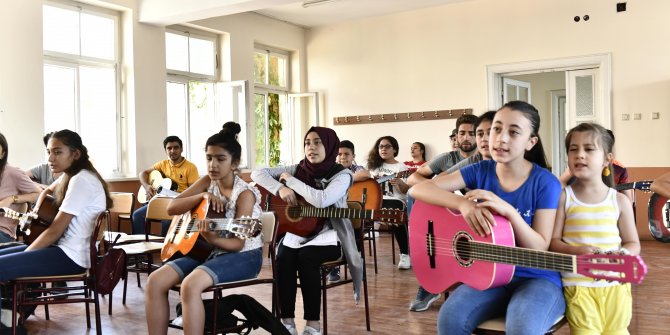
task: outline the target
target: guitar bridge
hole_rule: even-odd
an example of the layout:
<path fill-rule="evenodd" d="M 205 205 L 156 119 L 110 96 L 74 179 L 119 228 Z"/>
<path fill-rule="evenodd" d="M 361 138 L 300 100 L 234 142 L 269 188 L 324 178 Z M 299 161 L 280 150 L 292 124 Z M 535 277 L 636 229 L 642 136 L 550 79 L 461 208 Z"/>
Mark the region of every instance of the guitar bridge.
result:
<path fill-rule="evenodd" d="M 428 232 L 426 235 L 427 249 L 427 253 L 429 258 L 430 268 L 433 269 L 436 267 L 435 262 L 435 243 L 434 232 L 433 221 L 429 219 L 428 224 Z"/>

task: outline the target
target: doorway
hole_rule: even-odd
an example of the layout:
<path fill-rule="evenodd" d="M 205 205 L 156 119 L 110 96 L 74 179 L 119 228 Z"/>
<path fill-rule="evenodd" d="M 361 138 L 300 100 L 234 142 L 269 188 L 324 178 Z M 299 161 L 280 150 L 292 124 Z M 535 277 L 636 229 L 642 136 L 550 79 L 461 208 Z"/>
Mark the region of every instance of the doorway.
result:
<path fill-rule="evenodd" d="M 579 123 L 587 121 L 598 123 L 611 130 L 611 54 L 596 55 L 494 65 L 487 66 L 488 84 L 488 102 L 490 110 L 497 110 L 511 97 L 506 89 L 510 81 L 523 82 L 528 83 L 529 101 L 539 110 L 541 122 L 540 133 L 548 160 L 554 174 L 558 176 L 565 167 L 565 156 L 564 139 L 567 131 Z"/>

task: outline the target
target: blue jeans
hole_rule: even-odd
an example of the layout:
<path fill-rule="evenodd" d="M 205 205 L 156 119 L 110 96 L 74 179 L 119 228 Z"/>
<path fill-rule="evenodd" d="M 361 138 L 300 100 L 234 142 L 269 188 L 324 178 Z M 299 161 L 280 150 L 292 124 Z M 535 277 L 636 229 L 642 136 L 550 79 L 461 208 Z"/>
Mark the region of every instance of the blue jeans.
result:
<path fill-rule="evenodd" d="M 27 245 L 12 247 L 0 250 L 0 281 L 7 281 L 21 277 L 32 276 L 45 276 L 70 275 L 84 272 L 85 270 L 69 258 L 59 247 L 53 246 L 36 250 L 26 251 Z"/>
<path fill-rule="evenodd" d="M 565 311 L 566 306 L 562 289 L 548 280 L 541 278 L 523 278 L 515 277 L 510 284 L 501 287 L 480 291 L 465 285 L 461 285 L 453 292 L 442 306 L 438 315 L 438 334 L 449 335 L 459 334 L 468 335 L 482 322 L 493 318 L 506 315 L 506 333 L 515 335 L 526 334 L 531 335 L 544 334 Z"/>
<path fill-rule="evenodd" d="M 1 231 L 0 232 L 0 243 L 14 242 L 16 240 L 12 238 L 12 237 L 5 233 Z"/>
<path fill-rule="evenodd" d="M 144 205 L 133 212 L 132 217 L 132 234 L 145 234 L 146 231 L 145 226 L 146 215 L 147 209 L 147 205 Z M 162 226 L 161 231 L 161 236 L 165 236 L 168 230 L 171 223 L 171 220 L 162 220 L 161 223 Z"/>
<path fill-rule="evenodd" d="M 221 254 L 204 262 L 201 262 L 190 257 L 183 257 L 167 263 L 167 265 L 174 269 L 179 275 L 182 280 L 196 268 L 200 269 L 208 273 L 212 278 L 214 284 L 230 282 L 251 279 L 257 277 L 261 269 L 262 261 L 262 247 L 244 252 L 233 252 Z"/>

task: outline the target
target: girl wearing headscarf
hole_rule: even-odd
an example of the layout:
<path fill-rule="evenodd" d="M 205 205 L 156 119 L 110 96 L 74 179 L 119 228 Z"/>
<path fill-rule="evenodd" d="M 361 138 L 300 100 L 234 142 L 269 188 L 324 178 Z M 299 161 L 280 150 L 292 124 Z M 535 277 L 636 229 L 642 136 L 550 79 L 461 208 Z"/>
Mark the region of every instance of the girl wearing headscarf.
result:
<path fill-rule="evenodd" d="M 329 218 L 321 231 L 314 236 L 304 238 L 288 232 L 279 244 L 276 262 L 278 286 L 280 293 L 280 310 L 282 322 L 292 335 L 297 335 L 294 318 L 295 300 L 297 288 L 296 273 L 300 281 L 306 326 L 302 334 L 310 335 L 321 334 L 320 327 L 321 286 L 320 267 L 322 263 L 346 257 L 349 269 L 354 280 L 354 298 L 358 303 L 363 272 L 363 264 L 356 247 L 351 220 L 344 218 Z M 256 183 L 291 205 L 297 205 L 297 195 L 316 208 L 336 207 L 347 208 L 347 191 L 353 182 L 353 176 L 349 170 L 336 163 L 339 145 L 339 139 L 333 129 L 322 127 L 311 127 L 305 136 L 304 141 L 305 158 L 296 165 L 263 169 L 252 172 L 251 177 Z"/>

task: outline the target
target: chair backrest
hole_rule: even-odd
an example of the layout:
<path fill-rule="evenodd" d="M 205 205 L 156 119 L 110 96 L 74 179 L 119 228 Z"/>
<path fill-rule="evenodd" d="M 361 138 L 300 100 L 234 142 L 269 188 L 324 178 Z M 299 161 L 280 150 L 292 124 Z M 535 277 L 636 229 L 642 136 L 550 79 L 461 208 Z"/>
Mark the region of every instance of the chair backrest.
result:
<path fill-rule="evenodd" d="M 102 246 L 106 244 L 102 242 L 106 230 L 107 230 L 110 220 L 110 214 L 109 209 L 100 213 L 97 217 L 95 223 L 94 229 L 91 236 L 90 243 L 90 254 L 91 268 L 90 270 L 93 275 L 95 275 L 95 264 L 97 264 L 99 252 L 98 250 L 98 246 Z"/>
<path fill-rule="evenodd" d="M 267 244 L 272 244 L 276 237 L 276 233 L 277 231 L 276 227 L 278 226 L 277 221 L 277 215 L 273 212 L 262 212 L 260 217 L 262 224 L 262 234 L 263 242 Z"/>
<path fill-rule="evenodd" d="M 132 213 L 134 209 L 135 197 L 134 193 L 122 192 L 111 192 L 111 197 L 113 201 L 113 207 L 109 211 L 114 213 L 118 213 L 127 214 Z"/>
<path fill-rule="evenodd" d="M 146 216 L 146 220 L 171 220 L 172 216 L 167 213 L 167 207 L 170 202 L 173 198 L 161 197 L 153 197 L 149 202 L 147 208 Z"/>

